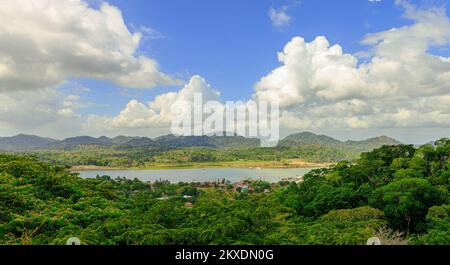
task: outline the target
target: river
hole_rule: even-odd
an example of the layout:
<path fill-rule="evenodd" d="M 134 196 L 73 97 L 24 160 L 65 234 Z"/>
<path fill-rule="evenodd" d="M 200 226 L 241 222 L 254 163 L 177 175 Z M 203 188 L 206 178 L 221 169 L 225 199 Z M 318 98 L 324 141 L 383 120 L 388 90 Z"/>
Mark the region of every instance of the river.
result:
<path fill-rule="evenodd" d="M 248 179 L 257 180 L 264 180 L 270 182 L 277 182 L 288 179 L 298 179 L 314 168 L 297 168 L 275 169 L 240 168 L 208 168 L 206 169 L 179 169 L 157 170 L 95 170 L 79 171 L 80 177 L 85 178 L 94 178 L 97 176 L 107 175 L 113 178 L 120 177 L 124 177 L 128 179 L 132 179 L 136 178 L 142 181 L 149 182 L 154 182 L 160 180 L 167 180 L 172 183 L 185 182 L 203 182 L 216 181 L 219 179 L 226 179 L 233 183 Z"/>

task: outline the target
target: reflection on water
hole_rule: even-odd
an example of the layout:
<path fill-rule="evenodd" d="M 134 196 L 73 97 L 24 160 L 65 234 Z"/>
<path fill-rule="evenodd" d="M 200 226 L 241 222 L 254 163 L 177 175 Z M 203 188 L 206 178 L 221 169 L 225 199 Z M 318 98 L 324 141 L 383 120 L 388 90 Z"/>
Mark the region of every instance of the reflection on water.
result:
<path fill-rule="evenodd" d="M 94 178 L 98 175 L 107 175 L 113 178 L 120 177 L 124 177 L 130 179 L 136 178 L 142 181 L 148 181 L 152 182 L 160 180 L 167 180 L 173 183 L 184 182 L 204 182 L 215 181 L 219 179 L 226 179 L 233 183 L 248 179 L 259 180 L 264 180 L 270 182 L 277 182 L 283 180 L 298 179 L 314 168 L 300 168 L 278 169 L 253 169 L 231 168 L 215 168 L 213 169 L 181 169 L 159 170 L 100 170 L 80 171 L 80 177 L 85 178 Z"/>

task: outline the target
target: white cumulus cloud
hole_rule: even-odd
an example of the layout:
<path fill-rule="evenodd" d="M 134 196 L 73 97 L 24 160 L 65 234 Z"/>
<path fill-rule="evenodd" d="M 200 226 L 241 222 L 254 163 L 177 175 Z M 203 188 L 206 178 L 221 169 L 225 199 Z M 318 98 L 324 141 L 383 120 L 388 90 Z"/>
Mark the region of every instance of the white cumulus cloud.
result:
<path fill-rule="evenodd" d="M 81 116 L 76 113 L 77 109 L 85 107 L 78 95 L 70 95 L 66 96 L 53 88 L 44 88 L 34 92 L 21 90 L 8 93 L 0 93 L 0 127 L 3 135 L 11 135 L 19 133 L 17 132 L 42 135 L 52 137 L 57 137 L 71 135 L 76 135 L 80 130 L 82 121 Z"/>
<path fill-rule="evenodd" d="M 1 0 L 0 5 L 0 91 L 23 90 L 34 90 L 57 85 L 68 78 L 75 77 L 95 78 L 110 81 L 122 86 L 137 88 L 151 88 L 157 85 L 165 85 L 178 83 L 167 75 L 159 71 L 157 63 L 154 59 L 136 54 L 141 38 L 141 33 L 131 33 L 125 24 L 120 10 L 104 2 L 98 10 L 93 8 L 84 0 L 41 0 L 37 1 L 19 0 Z"/>
<path fill-rule="evenodd" d="M 282 108 L 282 125 L 286 128 L 295 129 L 364 128 L 430 128 L 437 127 L 450 128 L 450 111 L 448 104 L 450 93 L 450 58 L 431 54 L 430 47 L 450 45 L 450 21 L 443 8 L 419 9 L 405 2 L 398 2 L 406 9 L 405 16 L 414 22 L 414 24 L 367 35 L 361 42 L 369 47 L 364 53 L 369 57 L 363 64 L 355 55 L 345 53 L 339 44 L 331 45 L 325 36 L 320 36 L 309 43 L 300 37 L 293 38 L 278 55 L 281 65 L 265 76 L 255 86 L 254 97 L 259 100 L 278 100 Z"/>
<path fill-rule="evenodd" d="M 203 97 L 204 102 L 219 99 L 220 93 L 212 88 L 202 76 L 194 75 L 190 80 L 183 88 L 176 92 L 170 92 L 159 95 L 151 102 L 144 103 L 135 99 L 131 100 L 117 116 L 112 117 L 93 115 L 90 116 L 84 126 L 84 131 L 96 134 L 99 132 L 118 132 L 125 129 L 138 130 L 146 135 L 154 134 L 153 128 L 166 128 L 166 133 L 168 133 L 167 129 L 169 128 L 174 117 L 170 107 L 178 101 L 184 101 L 193 102 L 195 93 L 201 93 Z"/>
<path fill-rule="evenodd" d="M 105 2 L 97 9 L 90 6 L 88 1 L 80 0 L 1 0 L 0 5 L 0 116 L 1 134 L 5 135 L 23 132 L 39 134 L 56 137 L 79 134 L 83 117 L 76 111 L 87 104 L 77 95 L 65 95 L 57 89 L 70 78 L 90 78 L 108 81 L 124 87 L 135 88 L 150 88 L 160 85 L 172 85 L 180 83 L 159 70 L 158 63 L 152 58 L 138 54 L 138 49 L 142 36 L 142 29 L 131 33 L 126 25 L 119 9 Z"/>

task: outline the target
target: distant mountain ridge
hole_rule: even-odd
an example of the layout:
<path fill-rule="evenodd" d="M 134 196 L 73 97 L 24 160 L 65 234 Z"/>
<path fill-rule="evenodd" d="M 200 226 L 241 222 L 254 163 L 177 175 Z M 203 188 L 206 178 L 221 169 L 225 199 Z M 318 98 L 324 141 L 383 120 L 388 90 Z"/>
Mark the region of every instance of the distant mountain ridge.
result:
<path fill-rule="evenodd" d="M 82 145 L 95 145 L 106 146 L 111 145 L 113 144 L 112 139 L 109 138 L 104 136 L 97 138 L 89 136 L 80 136 L 76 137 L 73 137 L 65 139 L 61 141 L 56 142 L 50 145 L 49 147 L 54 148 L 68 148 L 77 146 Z"/>
<path fill-rule="evenodd" d="M 293 134 L 288 136 L 280 141 L 278 145 L 283 147 L 304 145 L 344 145 L 349 146 L 371 148 L 371 147 L 375 148 L 379 147 L 383 145 L 398 145 L 403 143 L 395 139 L 385 136 L 381 136 L 359 141 L 349 140 L 344 142 L 325 135 L 319 135 L 309 132 L 300 132 L 302 133 Z"/>
<path fill-rule="evenodd" d="M 351 140 L 345 141 L 341 141 L 325 135 L 317 135 L 313 133 L 309 132 L 303 132 L 299 133 L 290 135 L 283 139 L 279 142 L 278 146 L 283 147 L 310 145 L 330 146 L 335 148 L 340 149 L 350 150 L 358 152 L 363 152 L 375 149 L 381 147 L 385 145 L 399 145 L 403 143 L 395 139 L 385 136 L 381 136 L 359 141 Z"/>
<path fill-rule="evenodd" d="M 0 150 L 5 151 L 24 151 L 42 148 L 44 148 L 54 143 L 58 142 L 58 140 L 36 136 L 34 135 L 21 134 L 11 137 L 0 137 Z"/>
<path fill-rule="evenodd" d="M 67 138 L 63 140 L 58 140 L 31 135 L 20 134 L 12 137 L 0 137 L 0 151 L 15 151 L 19 152 L 26 151 L 31 151 L 41 149 L 71 149 L 80 146 L 91 145 L 96 146 L 120 148 L 131 148 L 146 147 L 169 148 L 206 147 L 215 148 L 247 148 L 260 147 L 261 141 L 255 138 L 247 138 L 240 136 L 177 136 L 170 134 L 152 139 L 147 137 L 118 136 L 113 138 L 103 136 L 97 138 L 89 136 L 82 136 Z M 319 135 L 309 132 L 304 132 L 290 135 L 280 141 L 278 147 L 286 147 L 310 145 L 316 145 L 342 147 L 364 151 L 380 147 L 384 145 L 397 145 L 402 143 L 394 139 L 384 136 L 376 137 L 361 141 L 354 141 L 350 140 L 344 142 L 325 135 Z"/>
<path fill-rule="evenodd" d="M 246 138 L 242 136 L 236 136 L 238 135 L 230 136 L 185 136 L 165 135 L 167 136 L 162 136 L 155 139 L 156 142 L 161 145 L 175 147 L 193 147 L 197 146 L 202 147 L 211 147 L 215 148 L 234 147 L 258 147 L 261 143 L 259 139 L 253 138 Z"/>
<path fill-rule="evenodd" d="M 281 140 L 278 144 L 278 146 L 289 147 L 289 146 L 310 145 L 332 145 L 341 144 L 342 142 L 338 140 L 328 136 L 322 135 L 318 135 L 311 132 L 300 132 L 302 133 L 293 134 L 288 136 Z"/>
<path fill-rule="evenodd" d="M 343 143 L 346 145 L 351 147 L 352 146 L 356 148 L 364 149 L 365 150 L 369 150 L 377 148 L 384 145 L 398 145 L 402 144 L 401 142 L 395 139 L 385 136 L 381 136 L 377 137 L 371 138 L 365 140 L 359 141 L 355 141 L 349 140 Z"/>

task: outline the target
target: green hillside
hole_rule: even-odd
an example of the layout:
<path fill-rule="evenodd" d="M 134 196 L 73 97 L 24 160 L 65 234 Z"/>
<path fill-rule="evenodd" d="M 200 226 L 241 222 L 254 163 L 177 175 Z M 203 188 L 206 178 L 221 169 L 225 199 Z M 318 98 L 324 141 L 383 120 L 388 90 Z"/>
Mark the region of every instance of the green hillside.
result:
<path fill-rule="evenodd" d="M 65 244 L 68 237 L 77 236 L 83 244 L 124 245 L 211 245 L 251 244 L 262 245 L 294 244 L 299 245 L 363 245 L 369 237 L 378 236 L 384 244 L 450 244 L 450 202 L 449 198 L 450 180 L 450 140 L 444 138 L 433 146 L 429 145 L 418 148 L 408 145 L 386 146 L 364 154 L 354 164 L 344 161 L 330 168 L 315 170 L 305 176 L 302 182 L 282 182 L 274 184 L 260 181 L 247 181 L 248 191 L 237 190 L 232 183 L 216 184 L 207 187 L 193 183 L 171 184 L 167 182 L 145 183 L 138 180 L 112 179 L 108 176 L 99 176 L 94 179 L 82 179 L 61 166 L 40 161 L 30 157 L 0 154 L 0 244 Z"/>
<path fill-rule="evenodd" d="M 301 132 L 303 133 L 294 134 L 290 135 L 283 139 L 279 142 L 278 146 L 287 147 L 293 146 L 308 145 L 337 145 L 343 143 L 338 140 L 334 139 L 334 138 L 323 135 L 317 135 L 313 133 L 309 132 Z"/>

